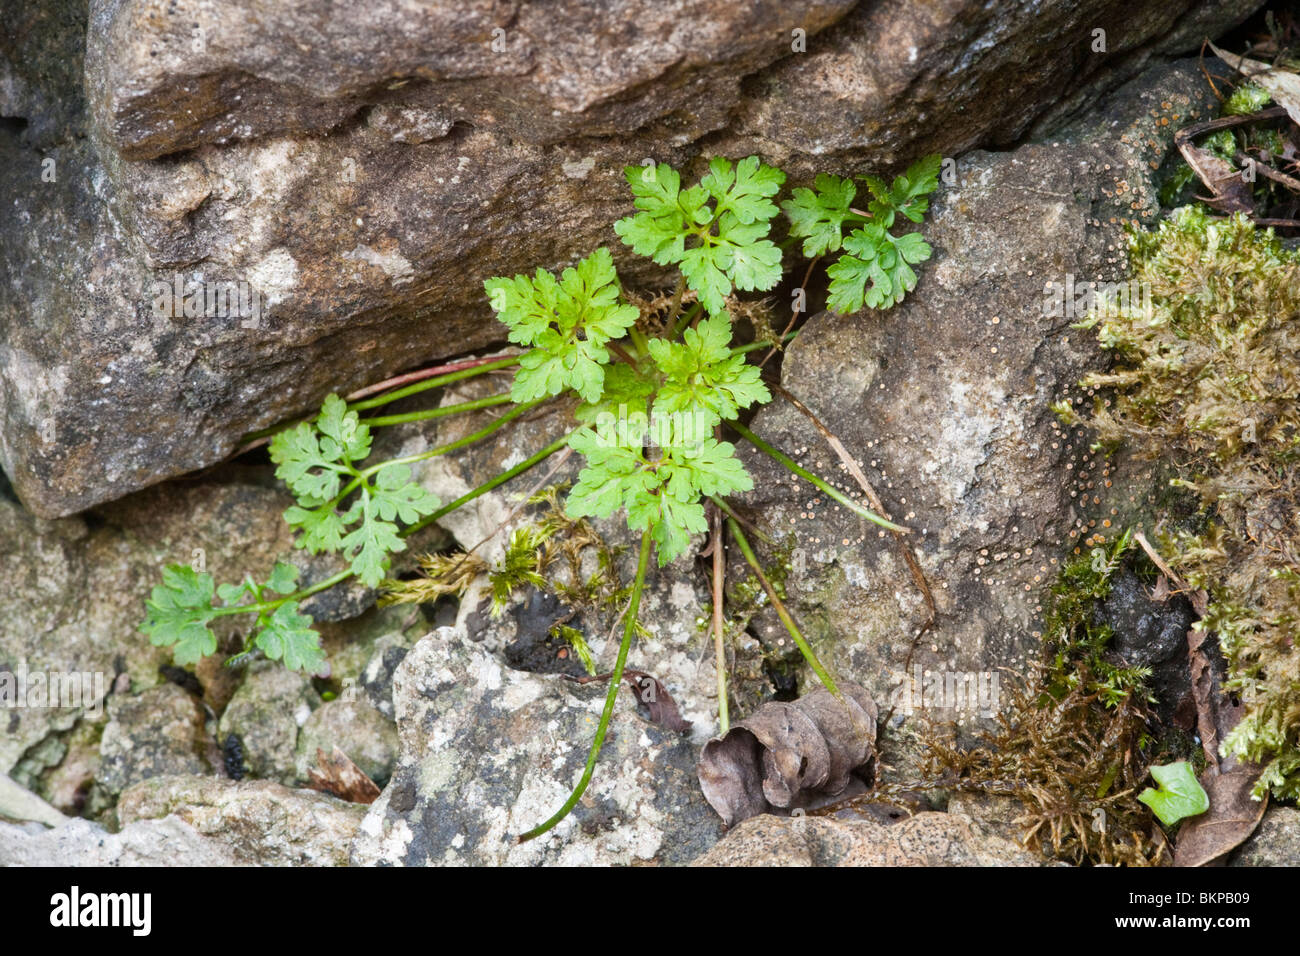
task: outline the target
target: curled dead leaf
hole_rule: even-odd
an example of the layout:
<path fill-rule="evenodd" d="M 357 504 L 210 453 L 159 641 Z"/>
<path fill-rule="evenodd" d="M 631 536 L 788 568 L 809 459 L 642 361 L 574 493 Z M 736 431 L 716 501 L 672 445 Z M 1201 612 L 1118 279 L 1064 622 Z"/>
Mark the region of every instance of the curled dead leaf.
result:
<path fill-rule="evenodd" d="M 1278 68 L 1266 63 L 1239 56 L 1222 50 L 1210 42 L 1210 47 L 1217 56 L 1227 64 L 1266 90 L 1278 105 L 1284 107 L 1293 121 L 1300 124 L 1300 76 L 1294 71 Z"/>
<path fill-rule="evenodd" d="M 794 809 L 818 806 L 847 797 L 866 788 L 862 775 L 875 760 L 877 706 L 867 692 L 857 684 L 841 683 L 842 699 L 820 689 L 793 702 L 768 702 L 750 717 L 734 725 L 724 736 L 706 742 L 696 768 L 705 798 L 728 826 L 765 812 L 786 813 Z"/>

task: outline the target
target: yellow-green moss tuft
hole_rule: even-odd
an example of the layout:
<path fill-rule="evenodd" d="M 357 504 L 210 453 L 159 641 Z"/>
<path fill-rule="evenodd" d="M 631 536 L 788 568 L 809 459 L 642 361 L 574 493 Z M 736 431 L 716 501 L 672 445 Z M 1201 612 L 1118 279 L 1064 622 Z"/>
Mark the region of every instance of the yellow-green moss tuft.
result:
<path fill-rule="evenodd" d="M 1219 221 L 1188 207 L 1151 232 L 1132 236 L 1130 254 L 1134 278 L 1149 290 L 1149 308 L 1103 308 L 1087 323 L 1097 328 L 1101 343 L 1118 354 L 1117 368 L 1110 374 L 1090 376 L 1084 384 L 1118 389 L 1110 408 L 1100 401 L 1089 421 L 1103 439 L 1146 457 L 1172 459 L 1183 476 L 1175 483 L 1198 494 L 1205 512 L 1206 530 L 1165 539 L 1177 568 L 1212 597 L 1209 612 L 1199 626 L 1216 634 L 1229 664 L 1230 686 L 1246 703 L 1245 717 L 1224 743 L 1225 752 L 1265 765 L 1257 793 L 1269 790 L 1283 799 L 1300 797 L 1300 653 L 1294 645 L 1300 622 L 1300 257 L 1241 216 Z"/>

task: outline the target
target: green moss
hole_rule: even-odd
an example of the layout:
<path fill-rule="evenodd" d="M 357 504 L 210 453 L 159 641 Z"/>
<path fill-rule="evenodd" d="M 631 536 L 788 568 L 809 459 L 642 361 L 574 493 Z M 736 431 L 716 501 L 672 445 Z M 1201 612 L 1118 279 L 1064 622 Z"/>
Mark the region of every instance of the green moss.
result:
<path fill-rule="evenodd" d="M 1251 114 L 1265 108 L 1269 103 L 1271 98 L 1268 92 L 1256 84 L 1247 82 L 1237 87 L 1224 102 L 1221 112 L 1224 116 Z"/>
<path fill-rule="evenodd" d="M 1102 344 L 1118 355 L 1113 373 L 1088 377 L 1084 384 L 1118 389 L 1110 408 L 1099 402 L 1088 421 L 1106 442 L 1123 445 L 1134 454 L 1171 460 L 1180 475 L 1171 484 L 1196 496 L 1204 531 L 1167 535 L 1162 544 L 1177 570 L 1210 595 L 1209 613 L 1197 626 L 1216 634 L 1229 666 L 1229 688 L 1240 694 L 1246 706 L 1244 718 L 1224 743 L 1224 752 L 1264 765 L 1257 793 L 1269 790 L 1282 799 L 1300 797 L 1300 655 L 1294 643 L 1300 626 L 1300 253 L 1283 248 L 1269 230 L 1258 230 L 1241 215 L 1220 221 L 1189 207 L 1153 231 L 1132 236 L 1130 255 L 1134 277 L 1151 290 L 1150 310 L 1115 309 L 1092 320 Z"/>
<path fill-rule="evenodd" d="M 1128 666 L 1117 662 L 1108 649 L 1114 635 L 1111 626 L 1096 621 L 1096 607 L 1110 592 L 1114 575 L 1121 567 L 1131 544 L 1131 532 L 1126 532 L 1108 547 L 1095 547 L 1089 553 L 1067 563 L 1051 590 L 1045 620 L 1045 636 L 1051 655 L 1046 675 L 1046 692 L 1055 700 L 1062 700 L 1071 689 L 1080 688 L 1086 696 L 1094 696 L 1107 708 L 1114 708 L 1132 701 L 1155 702 L 1146 685 L 1151 673 L 1149 668 Z"/>

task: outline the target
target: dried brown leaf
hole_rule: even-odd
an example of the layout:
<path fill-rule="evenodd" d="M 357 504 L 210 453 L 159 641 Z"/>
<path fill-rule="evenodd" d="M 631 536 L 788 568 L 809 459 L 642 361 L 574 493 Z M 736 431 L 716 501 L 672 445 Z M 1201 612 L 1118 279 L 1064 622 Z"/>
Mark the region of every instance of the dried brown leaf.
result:
<path fill-rule="evenodd" d="M 1242 177 L 1239 171 L 1231 164 L 1206 150 L 1196 146 L 1187 141 L 1177 143 L 1180 150 L 1188 164 L 1212 194 L 1204 199 L 1207 204 L 1224 213 L 1252 212 L 1253 206 L 1251 186 Z"/>
<path fill-rule="evenodd" d="M 1230 772 L 1220 773 L 1210 770 L 1201 775 L 1200 781 L 1210 799 L 1210 810 L 1185 822 L 1177 835 L 1173 865 L 1183 867 L 1198 867 L 1212 864 L 1249 838 L 1258 825 L 1267 806 L 1267 798 L 1255 801 L 1250 795 L 1260 771 L 1252 765 L 1237 764 Z"/>
<path fill-rule="evenodd" d="M 371 804 L 380 794 L 380 788 L 337 746 L 327 755 L 323 749 L 317 748 L 318 767 L 308 771 L 308 788 L 331 794 L 343 800 L 354 803 Z"/>
<path fill-rule="evenodd" d="M 726 735 L 706 742 L 696 768 L 706 799 L 728 826 L 764 812 L 780 812 L 820 805 L 849 796 L 853 787 L 862 781 L 854 775 L 874 762 L 877 709 L 869 694 L 857 684 L 841 683 L 842 699 L 820 689 L 793 702 L 768 702 L 750 717 L 733 725 Z"/>
<path fill-rule="evenodd" d="M 624 680 L 628 682 L 637 697 L 639 711 L 653 723 L 677 733 L 689 733 L 692 729 L 692 724 L 681 716 L 674 699 L 661 682 L 650 674 L 638 670 L 624 669 Z"/>
<path fill-rule="evenodd" d="M 1218 688 L 1210 661 L 1202 649 L 1206 636 L 1205 632 L 1192 628 L 1187 634 L 1192 695 L 1196 706 L 1196 723 L 1203 749 L 1210 767 L 1217 771 L 1219 764 L 1219 734 L 1215 717 Z"/>
<path fill-rule="evenodd" d="M 1248 59 L 1219 49 L 1211 42 L 1210 47 L 1219 58 L 1268 92 L 1274 101 L 1280 106 L 1284 107 L 1293 121 L 1300 124 L 1300 75 L 1294 72 L 1280 69 L 1259 61 Z"/>
<path fill-rule="evenodd" d="M 690 733 L 693 725 L 682 717 L 673 697 L 664 685 L 649 673 L 625 667 L 623 677 L 636 697 L 639 713 L 646 719 L 655 724 L 677 733 Z M 564 675 L 567 679 L 575 683 L 584 684 L 599 681 L 608 681 L 613 672 L 607 672 L 603 674 L 578 676 Z"/>

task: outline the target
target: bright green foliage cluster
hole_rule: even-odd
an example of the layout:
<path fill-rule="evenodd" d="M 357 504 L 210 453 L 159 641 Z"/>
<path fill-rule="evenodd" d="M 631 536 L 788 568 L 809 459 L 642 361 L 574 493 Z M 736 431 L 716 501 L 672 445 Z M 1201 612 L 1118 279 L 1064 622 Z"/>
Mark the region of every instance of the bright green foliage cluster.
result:
<path fill-rule="evenodd" d="M 586 402 L 578 411 L 579 419 L 593 424 L 574 433 L 569 442 L 588 462 L 568 497 L 567 511 L 574 517 L 609 517 L 615 510 L 625 509 L 631 529 L 651 532 L 661 565 L 685 552 L 691 534 L 706 530 L 702 497 L 751 489 L 752 483 L 730 444 L 712 438 L 712 428 L 754 404 L 771 400 L 758 370 L 731 348 L 732 326 L 726 312 L 719 312 L 684 331 L 681 343 L 662 338 L 648 339 L 633 361 L 606 368 L 597 363 L 590 350 L 591 339 L 552 340 L 544 363 L 562 369 L 586 368 L 578 382 L 567 382 Z M 535 278 L 493 279 L 484 284 L 490 295 L 507 289 L 506 305 L 499 313 L 515 334 L 529 318 L 519 304 L 547 301 L 557 286 L 550 274 L 541 269 Z M 564 276 L 597 275 L 603 315 L 618 315 L 627 307 L 604 297 L 604 290 L 619 288 L 607 250 L 601 249 Z M 754 213 L 755 201 L 723 192 L 719 216 Z M 563 308 L 570 315 L 588 315 L 594 311 L 589 303 L 572 295 Z M 514 388 L 537 364 L 528 360 L 537 350 L 524 355 Z M 730 166 L 714 162 L 713 170 L 719 175 Z M 656 449 L 646 447 L 653 426 Z"/>
<path fill-rule="evenodd" d="M 371 432 L 337 395 L 328 396 L 318 417 L 278 433 L 271 442 L 271 458 L 277 465 L 276 475 L 293 491 L 296 503 L 285 511 L 286 522 L 299 533 L 295 545 L 311 553 L 330 552 L 343 554 L 353 575 L 371 588 L 378 585 L 389 568 L 392 554 L 405 549 L 398 522 L 409 525 L 438 508 L 437 498 L 412 481 L 409 467 L 401 461 L 385 462 L 362 471 L 357 465 L 371 454 Z M 283 562 L 277 563 L 267 583 L 223 584 L 215 589 L 212 576 L 181 565 L 169 565 L 147 605 L 147 618 L 141 629 L 158 646 L 174 646 L 175 661 L 186 665 L 215 652 L 218 642 L 209 625 L 215 618 L 232 613 L 258 613 L 245 653 L 255 648 L 273 660 L 281 660 L 289 667 L 315 673 L 325 662 L 311 618 L 300 613 L 294 594 L 298 568 Z M 247 596 L 253 602 L 246 612 L 240 602 Z"/>
<path fill-rule="evenodd" d="M 771 222 L 778 210 L 772 200 L 785 180 L 785 174 L 751 156 L 734 165 L 725 158 L 713 158 L 708 172 L 697 185 L 683 190 L 679 173 L 666 164 L 627 167 L 626 174 L 639 212 L 614 224 L 615 231 L 637 254 L 649 257 L 661 265 L 676 265 L 706 310 L 712 314 L 721 312 L 731 290 L 764 291 L 772 288 L 782 279 L 781 250 L 767 237 Z"/>
<path fill-rule="evenodd" d="M 172 564 L 148 603 L 144 630 L 156 645 L 173 645 L 177 662 L 190 664 L 218 648 L 210 623 L 231 613 L 258 615 L 238 661 L 257 651 L 297 669 L 314 670 L 324 665 L 319 643 L 298 601 L 351 576 L 372 588 L 383 582 L 406 534 L 513 476 L 505 472 L 444 508 L 413 479 L 408 465 L 479 440 L 541 400 L 570 393 L 581 399 L 569 443 L 586 461 L 565 505 L 571 520 L 625 511 L 631 529 L 648 532 L 663 565 L 686 551 L 691 535 L 705 530 L 704 498 L 751 489 L 752 480 L 716 429 L 772 397 L 744 348 L 735 347 L 728 299 L 742 317 L 754 313 L 735 293 L 770 291 L 782 279 L 782 250 L 771 235 L 785 174 L 752 156 L 738 162 L 714 157 L 699 182 L 684 189 L 679 173 L 664 163 L 627 168 L 636 213 L 613 224 L 615 232 L 634 252 L 679 269 L 681 278 L 671 311 L 650 338 L 638 325 L 642 309 L 625 301 L 610 250 L 601 247 L 557 276 L 547 271 L 488 279 L 484 288 L 511 342 L 524 347 L 508 397 L 516 406 L 478 434 L 418 454 L 366 466 L 372 451 L 371 429 L 357 410 L 512 364 L 509 358 L 405 387 L 353 406 L 331 394 L 316 417 L 274 434 L 269 456 L 296 502 L 284 512 L 299 549 L 342 555 L 347 570 L 295 592 L 292 565 L 280 564 L 267 583 L 216 587 L 210 575 Z M 850 181 L 818 176 L 815 191 L 800 189 L 785 207 L 809 255 L 845 249 L 832 271 L 831 306 L 841 311 L 893 305 L 917 284 L 911 266 L 931 255 L 919 234 L 892 235 L 896 216 L 920 222 L 937 183 L 938 156 L 917 163 L 890 185 L 867 178 L 873 198 L 866 215 L 850 209 L 855 189 Z M 494 573 L 493 585 L 499 605 L 517 584 L 536 583 L 537 541 L 517 539 L 510 552 L 533 557 Z M 392 594 L 429 594 L 461 589 L 473 567 L 462 560 L 437 566 L 456 580 L 453 587 L 389 588 Z M 436 417 L 446 408 L 373 419 L 374 427 Z M 502 395 L 466 406 L 499 405 Z M 542 448 L 524 468 L 553 453 Z"/>
<path fill-rule="evenodd" d="M 308 672 L 318 672 L 326 662 L 316 632 L 311 629 L 312 619 L 298 612 L 298 601 L 274 597 L 293 594 L 299 572 L 293 565 L 278 561 L 266 583 L 258 584 L 250 579 L 241 584 L 223 584 L 215 588 L 212 576 L 185 566 L 173 565 L 164 569 L 162 584 L 154 588 L 146 604 L 148 615 L 142 630 L 155 646 L 172 646 L 177 664 L 192 664 L 216 651 L 217 639 L 210 626 L 214 620 L 240 609 L 246 596 L 258 615 L 248 647 L 257 647 L 271 660 L 282 660 L 287 667 Z"/>
<path fill-rule="evenodd" d="M 499 319 L 509 327 L 509 341 L 532 348 L 522 358 L 511 393 L 512 400 L 521 403 L 556 395 L 569 387 L 589 402 L 597 401 L 604 387 L 604 364 L 610 360 L 605 344 L 623 337 L 639 316 L 636 307 L 619 303 L 620 287 L 609 250 L 602 247 L 573 268 L 566 269 L 559 280 L 541 267 L 532 279 L 519 274 L 512 279 L 492 278 L 484 284 Z"/>
<path fill-rule="evenodd" d="M 368 587 L 378 586 L 389 566 L 391 554 L 405 549 L 396 521 L 410 524 L 438 508 L 438 499 L 410 479 L 410 469 L 402 462 L 386 462 L 362 472 L 355 466 L 370 454 L 371 432 L 337 395 L 328 396 L 317 419 L 277 434 L 271 444 L 271 460 L 277 464 L 276 476 L 285 481 L 299 503 L 285 512 L 286 522 L 301 533 L 295 544 L 313 554 L 321 552 L 343 552 L 353 573 Z M 351 505 L 344 509 L 341 503 L 355 492 Z"/>
<path fill-rule="evenodd" d="M 569 496 L 567 509 L 574 516 L 609 517 L 616 509 L 625 508 L 631 529 L 651 532 L 661 566 L 685 552 L 691 534 L 707 530 L 701 497 L 750 490 L 753 482 L 735 456 L 733 445 L 710 438 L 665 448 L 659 458 L 647 458 L 646 451 L 607 440 L 590 429 L 582 429 L 571 438 L 571 445 L 588 460 Z"/>
<path fill-rule="evenodd" d="M 933 250 L 919 233 L 892 234 L 898 215 L 919 224 L 929 206 L 928 195 L 937 189 L 942 157 L 935 154 L 918 161 L 889 185 L 874 177 L 863 177 L 871 197 L 865 214 L 853 209 L 857 188 L 851 179 L 824 174 L 816 177 L 813 189 L 798 188 L 782 206 L 791 224 L 790 236 L 803 239 L 803 252 L 808 258 L 844 251 L 826 271 L 831 279 L 828 307 L 842 314 L 851 314 L 864 308 L 887 309 L 900 302 L 916 286 L 917 276 L 911 266 L 929 259 Z"/>
<path fill-rule="evenodd" d="M 609 252 L 602 248 L 557 279 L 549 273 L 487 280 L 485 288 L 512 341 L 533 347 L 523 358 L 511 395 L 518 402 L 573 389 L 583 401 L 575 416 L 587 426 L 572 434 L 570 443 L 587 461 L 566 502 L 570 515 L 605 518 L 623 509 L 632 530 L 650 531 L 661 566 L 685 552 L 691 535 L 706 530 L 703 499 L 753 487 L 732 446 L 712 435 L 715 427 L 772 398 L 758 371 L 734 346 L 727 300 L 738 291 L 770 291 L 782 278 L 781 249 L 769 236 L 785 174 L 752 156 L 737 162 L 715 157 L 698 183 L 684 188 L 680 174 L 666 164 L 627 167 L 625 171 L 637 212 L 613 224 L 615 231 L 634 252 L 680 270 L 682 289 L 693 290 L 698 305 L 681 316 L 679 342 L 673 327 L 680 314 L 681 295 L 666 337 L 647 338 L 636 330 L 637 310 L 619 301 L 619 284 Z M 807 256 L 845 250 L 831 269 L 830 306 L 844 312 L 895 305 L 918 281 L 911 265 L 927 259 L 932 251 L 919 234 L 892 234 L 897 216 L 920 223 L 937 186 L 940 157 L 923 159 L 888 185 L 872 177 L 865 180 L 872 197 L 865 215 L 850 208 L 856 191 L 852 181 L 824 175 L 783 204 Z M 630 337 L 615 363 L 607 345 L 625 333 Z"/>
<path fill-rule="evenodd" d="M 663 378 L 654 399 L 653 414 L 657 416 L 684 415 L 706 429 L 735 416 L 739 410 L 771 401 L 770 392 L 761 380 L 759 369 L 731 350 L 731 326 L 725 315 L 715 315 L 684 332 L 682 344 L 658 338 L 649 342 L 649 353 Z"/>

